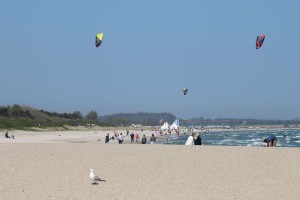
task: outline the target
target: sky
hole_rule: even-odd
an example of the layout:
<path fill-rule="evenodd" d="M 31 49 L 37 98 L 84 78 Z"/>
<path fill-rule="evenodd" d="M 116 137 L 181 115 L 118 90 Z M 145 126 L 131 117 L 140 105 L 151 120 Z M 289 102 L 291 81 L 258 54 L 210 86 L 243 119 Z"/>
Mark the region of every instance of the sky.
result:
<path fill-rule="evenodd" d="M 216 118 L 294 119 L 300 117 L 300 98 L 299 81 L 300 69 L 299 54 L 300 38 L 300 0 L 267 0 L 263 1 L 253 0 L 212 0 L 191 0 L 187 1 L 153 0 L 142 1 L 138 0 L 85 1 L 73 0 L 50 1 L 30 0 L 1 0 L 0 5 L 0 60 L 1 82 L 0 102 L 2 106 L 17 104 L 59 113 L 81 111 L 84 115 L 94 109 L 100 116 L 117 113 L 156 112 L 169 112 L 180 118 L 191 118 L 195 117 Z M 256 37 L 263 34 L 267 36 L 262 47 L 256 51 L 255 46 Z M 104 40 L 99 48 L 95 48 L 95 34 L 104 32 Z M 184 96 L 181 90 L 186 87 L 190 92 Z"/>

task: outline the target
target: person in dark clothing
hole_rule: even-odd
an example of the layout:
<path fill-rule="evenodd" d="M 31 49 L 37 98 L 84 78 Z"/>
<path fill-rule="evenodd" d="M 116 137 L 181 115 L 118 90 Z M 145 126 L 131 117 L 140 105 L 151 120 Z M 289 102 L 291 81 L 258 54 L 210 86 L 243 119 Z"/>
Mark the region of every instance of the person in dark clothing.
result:
<path fill-rule="evenodd" d="M 131 139 L 131 143 L 134 143 L 134 134 L 132 132 L 130 135 Z"/>
<path fill-rule="evenodd" d="M 108 133 L 105 138 L 105 143 L 109 143 L 110 138 L 109 137 L 109 133 Z"/>
<path fill-rule="evenodd" d="M 145 137 L 145 133 L 142 138 L 142 144 L 146 144 L 147 140 L 146 135 Z"/>
<path fill-rule="evenodd" d="M 5 138 L 10 138 L 8 134 L 8 131 L 6 131 L 5 136 Z"/>
<path fill-rule="evenodd" d="M 196 136 L 194 143 L 194 145 L 202 145 L 202 141 L 200 135 L 200 133 L 197 133 Z"/>
<path fill-rule="evenodd" d="M 156 142 L 156 138 L 153 133 L 152 136 L 150 139 L 151 144 L 154 144 Z"/>

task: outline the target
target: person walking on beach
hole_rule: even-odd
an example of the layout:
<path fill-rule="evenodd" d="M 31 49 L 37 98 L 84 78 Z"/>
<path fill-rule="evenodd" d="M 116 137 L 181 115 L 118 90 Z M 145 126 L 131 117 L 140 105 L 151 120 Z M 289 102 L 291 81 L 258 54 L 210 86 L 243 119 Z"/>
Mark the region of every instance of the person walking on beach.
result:
<path fill-rule="evenodd" d="M 124 143 L 123 142 L 123 137 L 121 132 L 118 137 L 119 143 L 120 144 Z"/>
<path fill-rule="evenodd" d="M 150 139 L 151 144 L 154 144 L 156 142 L 156 138 L 153 133 L 152 136 Z"/>
<path fill-rule="evenodd" d="M 160 129 L 159 131 L 160 135 L 163 135 L 163 131 Z"/>
<path fill-rule="evenodd" d="M 194 139 L 193 134 L 191 131 L 190 135 L 187 140 L 185 144 L 186 145 L 194 145 Z"/>
<path fill-rule="evenodd" d="M 194 143 L 194 145 L 202 145 L 201 136 L 200 138 L 200 134 L 199 131 L 196 135 Z"/>
<path fill-rule="evenodd" d="M 134 136 L 133 131 L 130 135 L 131 139 L 131 143 L 135 142 L 134 141 Z"/>
<path fill-rule="evenodd" d="M 270 135 L 262 141 L 265 143 L 267 143 L 267 147 L 275 147 L 277 142 L 277 139 L 275 135 Z"/>
<path fill-rule="evenodd" d="M 145 137 L 145 133 L 142 138 L 142 144 L 146 144 L 147 140 L 146 135 Z"/>
<path fill-rule="evenodd" d="M 109 133 L 108 133 L 105 138 L 105 143 L 109 143 L 110 138 L 109 137 Z"/>
<path fill-rule="evenodd" d="M 139 134 L 137 133 L 135 137 L 136 137 L 136 143 L 140 142 L 139 141 Z"/>

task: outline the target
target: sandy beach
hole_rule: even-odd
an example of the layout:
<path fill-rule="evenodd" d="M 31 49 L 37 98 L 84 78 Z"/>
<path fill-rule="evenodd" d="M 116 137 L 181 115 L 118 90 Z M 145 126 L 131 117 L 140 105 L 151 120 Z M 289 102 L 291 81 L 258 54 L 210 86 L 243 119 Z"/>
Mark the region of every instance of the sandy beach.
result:
<path fill-rule="evenodd" d="M 29 132 L 19 131 L 13 131 L 16 140 L 1 138 L 0 143 L 1 150 L 0 155 L 1 159 L 0 166 L 0 199 L 148 199 L 299 199 L 300 183 L 300 148 L 229 147 L 215 146 L 153 145 L 130 144 L 128 136 L 123 146 L 114 141 L 109 144 L 104 144 L 104 136 L 112 131 L 101 130 L 84 131 Z M 95 174 L 107 181 L 93 186 L 89 176 L 89 168 L 94 168 Z M 152 135 L 153 131 L 143 131 L 148 136 Z"/>

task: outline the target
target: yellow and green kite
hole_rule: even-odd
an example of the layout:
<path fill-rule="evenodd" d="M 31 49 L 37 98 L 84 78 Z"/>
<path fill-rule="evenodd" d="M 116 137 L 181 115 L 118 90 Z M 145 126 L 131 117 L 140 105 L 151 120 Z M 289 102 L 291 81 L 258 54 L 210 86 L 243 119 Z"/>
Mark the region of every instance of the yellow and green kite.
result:
<path fill-rule="evenodd" d="M 95 43 L 97 49 L 101 44 L 103 40 L 104 34 L 102 33 L 98 33 L 100 34 L 96 34 L 96 40 Z"/>

